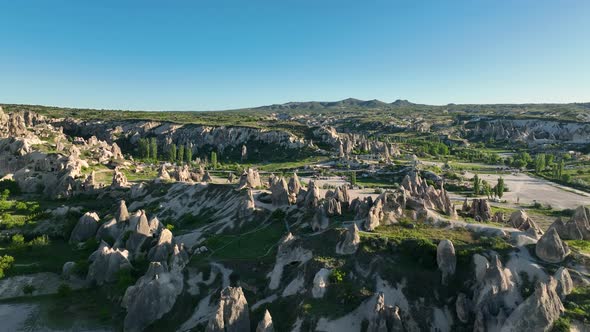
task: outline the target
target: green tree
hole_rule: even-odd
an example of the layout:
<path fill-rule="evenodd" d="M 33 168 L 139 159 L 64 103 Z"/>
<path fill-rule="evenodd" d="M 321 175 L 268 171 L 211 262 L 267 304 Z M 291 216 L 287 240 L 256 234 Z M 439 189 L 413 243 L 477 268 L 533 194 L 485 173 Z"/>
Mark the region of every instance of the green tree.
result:
<path fill-rule="evenodd" d="M 553 165 L 554 161 L 554 156 L 553 154 L 549 154 L 545 156 L 546 160 L 546 165 L 547 167 L 551 167 Z"/>
<path fill-rule="evenodd" d="M 184 155 L 184 145 L 180 145 L 178 148 L 177 157 L 178 163 L 181 164 L 183 163 Z"/>
<path fill-rule="evenodd" d="M 169 149 L 169 161 L 173 163 L 176 162 L 177 153 L 177 149 L 176 144 L 171 144 L 170 148 Z"/>
<path fill-rule="evenodd" d="M 535 166 L 535 173 L 538 174 L 540 173 L 545 169 L 546 165 L 546 160 L 545 155 L 544 153 L 540 153 L 535 156 L 534 164 Z"/>
<path fill-rule="evenodd" d="M 355 171 L 351 171 L 350 176 L 350 180 L 352 185 L 356 185 L 357 184 L 356 173 Z"/>
<path fill-rule="evenodd" d="M 497 183 L 495 187 L 495 193 L 497 197 L 501 199 L 505 190 L 505 187 L 504 180 L 501 176 L 499 179 L 498 177 Z"/>
<path fill-rule="evenodd" d="M 190 163 L 192 160 L 192 152 L 193 154 L 192 150 L 188 144 L 185 149 L 185 153 L 187 162 Z"/>
<path fill-rule="evenodd" d="M 479 195 L 481 190 L 481 181 L 478 175 L 476 173 L 473 179 L 473 187 L 474 193 L 475 195 Z"/>
<path fill-rule="evenodd" d="M 150 152 L 149 143 L 148 139 L 142 138 L 140 140 L 139 138 L 138 144 L 139 156 L 140 158 L 149 159 L 150 155 Z"/>
<path fill-rule="evenodd" d="M 0 201 L 4 201 L 8 200 L 8 199 L 10 195 L 10 190 L 8 189 L 4 189 L 0 195 Z"/>
<path fill-rule="evenodd" d="M 157 160 L 158 153 L 157 150 L 157 141 L 155 137 L 154 137 L 150 139 L 149 149 L 150 151 L 150 155 L 152 159 Z"/>
<path fill-rule="evenodd" d="M 490 185 L 487 181 L 483 180 L 482 182 L 482 186 L 483 192 L 487 197 L 489 199 L 491 198 L 492 190 L 491 186 Z"/>
<path fill-rule="evenodd" d="M 2 255 L 4 256 L 0 256 L 0 279 L 4 277 L 5 273 L 6 269 L 7 270 L 13 265 L 14 261 L 14 257 L 7 255 Z"/>
<path fill-rule="evenodd" d="M 214 151 L 212 151 L 211 154 L 211 164 L 213 168 L 216 168 L 217 166 L 217 153 Z"/>

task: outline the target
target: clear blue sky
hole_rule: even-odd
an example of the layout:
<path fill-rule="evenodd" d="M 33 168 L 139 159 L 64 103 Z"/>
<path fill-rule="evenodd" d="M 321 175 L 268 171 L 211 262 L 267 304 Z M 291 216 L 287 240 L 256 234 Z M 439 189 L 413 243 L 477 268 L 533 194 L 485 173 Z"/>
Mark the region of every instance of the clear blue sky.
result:
<path fill-rule="evenodd" d="M 22 103 L 99 108 L 168 110 L 212 110 L 247 107 L 292 101 L 335 100 L 351 97 L 391 102 L 398 98 L 428 104 L 523 102 L 567 102 L 590 101 L 590 0 L 506 0 L 426 1 L 414 0 L 354 1 L 342 0 L 142 1 L 105 0 L 97 1 L 20 1 L 0 0 L 0 103 Z"/>

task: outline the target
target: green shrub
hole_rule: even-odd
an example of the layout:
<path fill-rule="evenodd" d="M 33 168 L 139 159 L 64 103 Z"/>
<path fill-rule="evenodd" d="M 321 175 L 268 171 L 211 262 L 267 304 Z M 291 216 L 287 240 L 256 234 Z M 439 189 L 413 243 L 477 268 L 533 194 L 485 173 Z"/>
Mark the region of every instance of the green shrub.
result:
<path fill-rule="evenodd" d="M 6 269 L 7 270 L 13 265 L 14 261 L 14 257 L 7 255 L 2 255 L 4 256 L 0 256 L 0 278 L 3 278 L 5 274 Z"/>
<path fill-rule="evenodd" d="M 34 247 L 38 247 L 45 246 L 49 245 L 50 243 L 49 237 L 46 235 L 41 235 L 43 236 L 39 236 L 30 241 L 28 244 Z"/>
<path fill-rule="evenodd" d="M 345 272 L 338 269 L 333 269 L 329 277 L 329 279 L 330 283 L 335 284 L 339 284 L 343 282 L 346 275 L 346 273 Z"/>
<path fill-rule="evenodd" d="M 23 293 L 26 295 L 30 295 L 37 289 L 32 284 L 28 284 L 23 287 Z"/>
<path fill-rule="evenodd" d="M 566 317 L 561 317 L 555 321 L 552 327 L 551 332 L 569 332 L 571 328 L 571 324 L 569 319 Z"/>
<path fill-rule="evenodd" d="M 172 232 L 174 230 L 175 226 L 172 224 L 167 224 L 166 226 L 166 230 L 167 229 Z"/>
<path fill-rule="evenodd" d="M 12 245 L 18 247 L 23 246 L 25 243 L 24 236 L 21 234 L 17 234 L 19 233 L 15 234 L 14 234 L 11 239 L 12 241 Z"/>

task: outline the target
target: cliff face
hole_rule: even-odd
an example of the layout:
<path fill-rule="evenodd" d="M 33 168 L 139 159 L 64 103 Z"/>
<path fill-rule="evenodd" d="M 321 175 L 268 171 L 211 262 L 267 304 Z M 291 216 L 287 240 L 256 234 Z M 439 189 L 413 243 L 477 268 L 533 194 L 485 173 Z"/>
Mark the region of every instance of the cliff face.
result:
<path fill-rule="evenodd" d="M 511 120 L 483 120 L 468 125 L 467 132 L 469 136 L 479 138 L 492 138 L 498 140 L 508 140 L 512 142 L 525 142 L 529 144 L 558 143 L 585 144 L 590 142 L 590 123 L 577 122 L 579 123 L 570 122 L 550 121 L 533 119 Z"/>
<path fill-rule="evenodd" d="M 267 130 L 258 128 L 242 127 L 209 126 L 147 121 L 115 121 L 111 122 L 97 121 L 83 121 L 71 119 L 59 121 L 65 132 L 78 136 L 88 137 L 93 135 L 100 139 L 110 142 L 120 138 L 128 138 L 132 144 L 143 137 L 156 137 L 159 143 L 164 145 L 173 143 L 182 145 L 189 144 L 197 148 L 208 145 L 215 146 L 221 152 L 228 147 L 239 147 L 250 141 L 258 141 L 269 144 L 273 144 L 290 149 L 299 149 L 309 145 L 305 140 L 287 132 L 274 130 Z"/>

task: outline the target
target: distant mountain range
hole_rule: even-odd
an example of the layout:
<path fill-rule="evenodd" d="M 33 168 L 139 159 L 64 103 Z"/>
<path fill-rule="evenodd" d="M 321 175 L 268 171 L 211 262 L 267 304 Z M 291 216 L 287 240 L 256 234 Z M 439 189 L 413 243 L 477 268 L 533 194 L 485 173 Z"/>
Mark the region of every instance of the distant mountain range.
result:
<path fill-rule="evenodd" d="M 301 102 L 290 102 L 283 104 L 276 104 L 265 106 L 261 106 L 252 109 L 261 110 L 310 110 L 333 109 L 353 109 L 357 108 L 370 109 L 386 109 L 398 107 L 405 107 L 416 106 L 418 105 L 405 100 L 397 100 L 391 103 L 387 103 L 376 99 L 366 101 L 353 98 L 348 98 L 340 101 L 324 102 L 317 101 Z"/>

